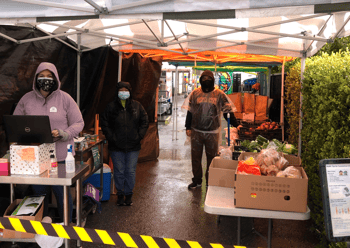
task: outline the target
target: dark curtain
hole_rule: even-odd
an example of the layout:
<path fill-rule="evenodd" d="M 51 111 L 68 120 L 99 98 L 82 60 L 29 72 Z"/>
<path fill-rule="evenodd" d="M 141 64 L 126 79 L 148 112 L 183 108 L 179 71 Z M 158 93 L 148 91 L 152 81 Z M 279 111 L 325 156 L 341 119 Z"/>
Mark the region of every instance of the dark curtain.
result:
<path fill-rule="evenodd" d="M 157 123 L 155 121 L 155 104 L 159 102 L 156 98 L 156 89 L 157 89 L 161 73 L 162 58 L 160 57 L 149 59 L 151 58 L 144 58 L 138 54 L 124 54 L 122 66 L 122 81 L 130 82 L 132 88 L 133 98 L 141 103 L 147 112 L 150 124 L 149 128 L 145 137 L 142 141 L 142 148 L 139 157 L 139 162 L 158 159 L 159 154 L 159 139 Z"/>
<path fill-rule="evenodd" d="M 34 75 L 38 65 L 42 62 L 50 62 L 56 65 L 61 82 L 61 89 L 69 94 L 76 100 L 77 96 L 77 51 L 54 39 L 24 43 L 19 45 L 0 37 L 0 154 L 1 158 L 8 149 L 8 145 L 3 127 L 3 115 L 12 114 L 15 105 L 24 94 L 32 90 Z M 95 113 L 102 113 L 107 104 L 112 101 L 115 95 L 115 88 L 118 81 L 118 73 L 119 53 L 107 46 L 82 53 L 81 58 L 81 68 L 80 107 L 85 123 L 85 130 L 91 129 L 94 125 Z M 161 71 L 161 58 L 151 59 L 142 57 L 138 54 L 129 54 L 123 56 L 123 65 L 122 80 L 130 82 L 133 88 L 133 97 L 141 103 L 147 111 L 150 122 L 150 127 L 143 142 L 142 150 L 140 154 L 140 161 L 157 159 L 159 152 L 159 144 L 158 129 L 154 119 L 155 113 L 156 91 Z M 34 28 L 9 26 L 0 26 L 0 32 L 15 39 L 20 40 L 47 36 L 44 33 Z M 66 37 L 60 37 L 66 42 L 71 43 Z"/>

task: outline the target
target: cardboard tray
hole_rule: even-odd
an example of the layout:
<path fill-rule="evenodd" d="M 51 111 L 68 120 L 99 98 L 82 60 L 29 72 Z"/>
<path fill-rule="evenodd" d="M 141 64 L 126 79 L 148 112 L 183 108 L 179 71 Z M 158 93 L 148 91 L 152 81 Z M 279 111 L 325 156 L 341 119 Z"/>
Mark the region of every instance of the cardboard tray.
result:
<path fill-rule="evenodd" d="M 291 155 L 282 155 L 288 160 L 290 164 L 298 168 L 301 173 L 303 178 L 301 179 L 264 176 L 236 174 L 235 179 L 235 206 L 237 207 L 259 209 L 296 212 L 307 212 L 308 178 L 304 170 L 301 166 L 301 158 Z M 254 156 L 259 153 L 242 153 L 238 160 L 242 160 L 247 156 L 253 155 Z"/>
<path fill-rule="evenodd" d="M 23 199 L 17 199 L 12 203 L 11 203 L 5 211 L 4 216 L 4 217 L 8 217 L 20 219 L 29 220 L 41 221 L 43 216 L 43 210 L 44 200 L 41 205 L 41 206 L 34 216 L 11 216 L 12 213 L 22 200 Z M 3 238 L 10 239 L 33 239 L 35 236 L 35 234 L 29 233 L 19 232 L 6 229 L 4 229 L 3 232 Z"/>

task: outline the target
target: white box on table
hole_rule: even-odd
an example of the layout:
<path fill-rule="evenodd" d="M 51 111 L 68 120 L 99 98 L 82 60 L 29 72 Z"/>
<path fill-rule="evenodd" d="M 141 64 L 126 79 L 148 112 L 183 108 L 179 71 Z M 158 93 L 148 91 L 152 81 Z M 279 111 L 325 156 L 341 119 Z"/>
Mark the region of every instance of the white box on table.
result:
<path fill-rule="evenodd" d="M 55 143 L 45 143 L 38 145 L 22 145 L 12 144 L 10 147 L 10 154 L 11 174 L 21 174 L 34 175 L 38 175 L 44 172 L 50 168 L 50 150 L 53 150 L 56 157 L 55 147 Z"/>

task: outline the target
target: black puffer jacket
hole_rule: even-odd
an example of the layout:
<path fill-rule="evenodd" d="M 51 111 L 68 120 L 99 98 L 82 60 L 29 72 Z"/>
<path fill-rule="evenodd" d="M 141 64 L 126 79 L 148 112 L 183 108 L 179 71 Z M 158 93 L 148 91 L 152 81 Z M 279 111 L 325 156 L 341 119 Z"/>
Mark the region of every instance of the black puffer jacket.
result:
<path fill-rule="evenodd" d="M 138 101 L 132 100 L 131 93 L 131 85 L 127 82 L 119 82 L 117 86 L 116 95 L 115 99 L 106 108 L 101 117 L 101 124 L 102 130 L 108 141 L 109 150 L 114 151 L 121 151 L 126 152 L 137 151 L 141 149 L 141 144 L 140 142 L 144 137 L 147 131 L 149 125 L 148 116 L 144 108 Z M 126 101 L 125 108 L 123 107 L 118 95 L 119 90 L 124 87 L 130 91 L 130 97 Z"/>

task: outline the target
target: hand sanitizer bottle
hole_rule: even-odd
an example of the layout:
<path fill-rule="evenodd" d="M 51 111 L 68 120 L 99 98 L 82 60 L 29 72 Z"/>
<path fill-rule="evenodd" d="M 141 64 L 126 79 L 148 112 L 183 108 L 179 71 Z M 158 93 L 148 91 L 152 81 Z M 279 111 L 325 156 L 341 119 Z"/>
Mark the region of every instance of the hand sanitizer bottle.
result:
<path fill-rule="evenodd" d="M 57 173 L 57 158 L 56 160 L 55 156 L 53 152 L 55 151 L 51 150 L 50 151 L 50 163 L 51 165 L 49 173 L 51 175 L 56 175 Z"/>
<path fill-rule="evenodd" d="M 67 156 L 65 161 L 66 173 L 74 173 L 75 171 L 75 159 L 72 153 L 72 145 L 70 144 L 67 145 L 68 151 Z"/>

